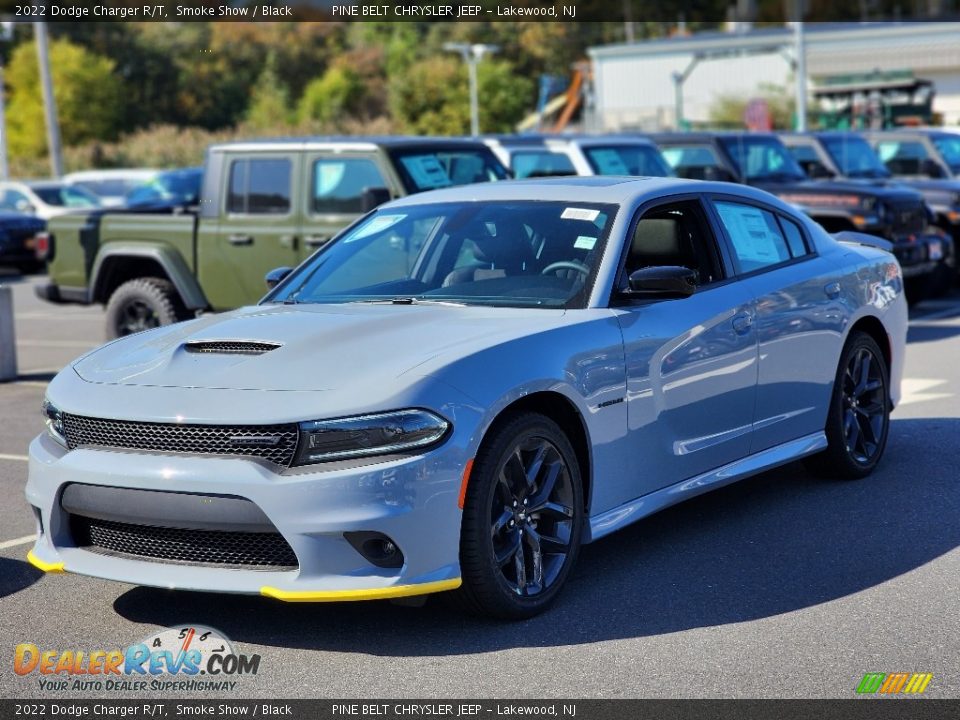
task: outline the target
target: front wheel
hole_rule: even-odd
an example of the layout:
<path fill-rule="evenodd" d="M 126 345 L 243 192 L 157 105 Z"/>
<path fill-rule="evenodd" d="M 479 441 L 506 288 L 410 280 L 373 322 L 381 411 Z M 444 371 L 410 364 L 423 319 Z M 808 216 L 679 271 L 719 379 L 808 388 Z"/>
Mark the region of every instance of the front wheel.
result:
<path fill-rule="evenodd" d="M 168 280 L 157 278 L 139 278 L 122 283 L 111 295 L 106 308 L 106 331 L 108 339 L 111 339 L 174 323 L 187 318 L 188 314 L 176 290 Z"/>
<path fill-rule="evenodd" d="M 485 440 L 477 456 L 469 480 L 464 506 L 461 536 L 460 557 L 463 585 L 458 591 L 461 604 L 474 613 L 504 619 L 525 619 L 544 611 L 555 599 L 568 576 L 579 551 L 584 513 L 582 483 L 576 455 L 564 432 L 548 417 L 535 413 L 525 413 L 498 425 Z"/>
<path fill-rule="evenodd" d="M 865 333 L 857 332 L 849 338 L 842 354 L 836 377 L 825 429 L 828 443 L 825 451 L 809 459 L 809 465 L 820 475 L 856 480 L 870 474 L 880 461 L 886 445 L 890 422 L 889 371 L 881 350 L 873 338 Z"/>

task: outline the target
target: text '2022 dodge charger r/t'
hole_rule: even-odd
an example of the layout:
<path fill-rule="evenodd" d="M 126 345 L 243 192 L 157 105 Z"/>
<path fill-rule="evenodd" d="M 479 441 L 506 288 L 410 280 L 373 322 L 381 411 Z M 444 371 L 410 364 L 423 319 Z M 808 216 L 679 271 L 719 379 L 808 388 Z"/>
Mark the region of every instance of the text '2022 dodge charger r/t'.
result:
<path fill-rule="evenodd" d="M 559 178 L 447 189 L 396 200 L 365 216 L 283 278 L 259 305 L 127 336 L 79 358 L 52 381 L 44 407 L 48 429 L 31 444 L 27 493 L 40 533 L 29 557 L 36 567 L 165 588 L 259 594 L 287 601 L 374 599 L 454 591 L 468 610 L 503 618 L 528 617 L 550 605 L 570 573 L 580 546 L 681 500 L 801 457 L 833 477 L 865 477 L 882 456 L 903 367 L 906 315 L 900 268 L 884 241 L 858 235 L 838 241 L 792 207 L 759 189 L 669 178 Z"/>

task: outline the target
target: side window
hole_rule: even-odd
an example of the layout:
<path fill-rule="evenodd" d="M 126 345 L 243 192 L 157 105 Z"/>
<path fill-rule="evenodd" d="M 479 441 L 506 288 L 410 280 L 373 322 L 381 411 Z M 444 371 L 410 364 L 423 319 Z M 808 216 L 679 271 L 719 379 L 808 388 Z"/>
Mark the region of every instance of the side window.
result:
<path fill-rule="evenodd" d="M 881 159 L 891 173 L 898 175 L 919 175 L 924 174 L 922 168 L 922 161 L 927 158 L 928 154 L 922 143 L 914 142 L 892 141 L 881 141 L 876 148 Z"/>
<path fill-rule="evenodd" d="M 780 225 L 786 240 L 791 256 L 795 258 L 808 254 L 809 250 L 804 240 L 803 234 L 799 226 L 795 223 L 781 216 L 779 218 Z"/>
<path fill-rule="evenodd" d="M 0 209 L 9 210 L 17 210 L 17 204 L 22 201 L 27 200 L 26 196 L 19 192 L 11 189 L 2 192 L 2 198 L 0 198 Z"/>
<path fill-rule="evenodd" d="M 732 244 L 736 260 L 740 270 L 745 273 L 782 263 L 791 259 L 791 252 L 774 214 L 770 212 L 754 206 L 726 201 L 716 201 L 715 206 Z"/>
<path fill-rule="evenodd" d="M 698 201 L 686 201 L 657 207 L 647 211 L 637 223 L 625 263 L 625 277 L 639 269 L 658 266 L 682 266 L 696 271 L 698 287 L 723 279 L 722 267 L 715 239 Z"/>
<path fill-rule="evenodd" d="M 281 215 L 290 212 L 291 162 L 288 158 L 249 158 L 235 160 L 231 163 L 227 201 L 227 212 L 241 214 Z"/>
<path fill-rule="evenodd" d="M 363 211 L 362 196 L 365 189 L 387 187 L 387 184 L 375 162 L 366 158 L 328 158 L 316 160 L 313 165 L 310 208 L 312 213 L 346 213 L 357 214 Z"/>

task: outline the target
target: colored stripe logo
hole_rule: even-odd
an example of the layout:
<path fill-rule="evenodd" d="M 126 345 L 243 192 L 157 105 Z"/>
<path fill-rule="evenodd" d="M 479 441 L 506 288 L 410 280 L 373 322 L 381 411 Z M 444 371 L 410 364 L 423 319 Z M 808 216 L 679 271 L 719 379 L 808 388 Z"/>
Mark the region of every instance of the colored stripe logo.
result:
<path fill-rule="evenodd" d="M 855 691 L 859 694 L 922 694 L 930 683 L 933 677 L 932 673 L 866 673 Z"/>

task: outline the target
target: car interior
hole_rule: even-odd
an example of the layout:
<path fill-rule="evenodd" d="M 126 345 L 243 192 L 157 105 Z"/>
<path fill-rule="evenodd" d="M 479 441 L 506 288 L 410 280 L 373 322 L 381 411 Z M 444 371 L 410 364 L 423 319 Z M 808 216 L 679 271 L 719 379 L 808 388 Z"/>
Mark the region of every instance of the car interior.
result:
<path fill-rule="evenodd" d="M 687 202 L 651 210 L 638 221 L 626 260 L 624 283 L 631 273 L 642 268 L 661 266 L 679 266 L 694 270 L 698 287 L 722 279 L 714 241 L 697 202 Z"/>

